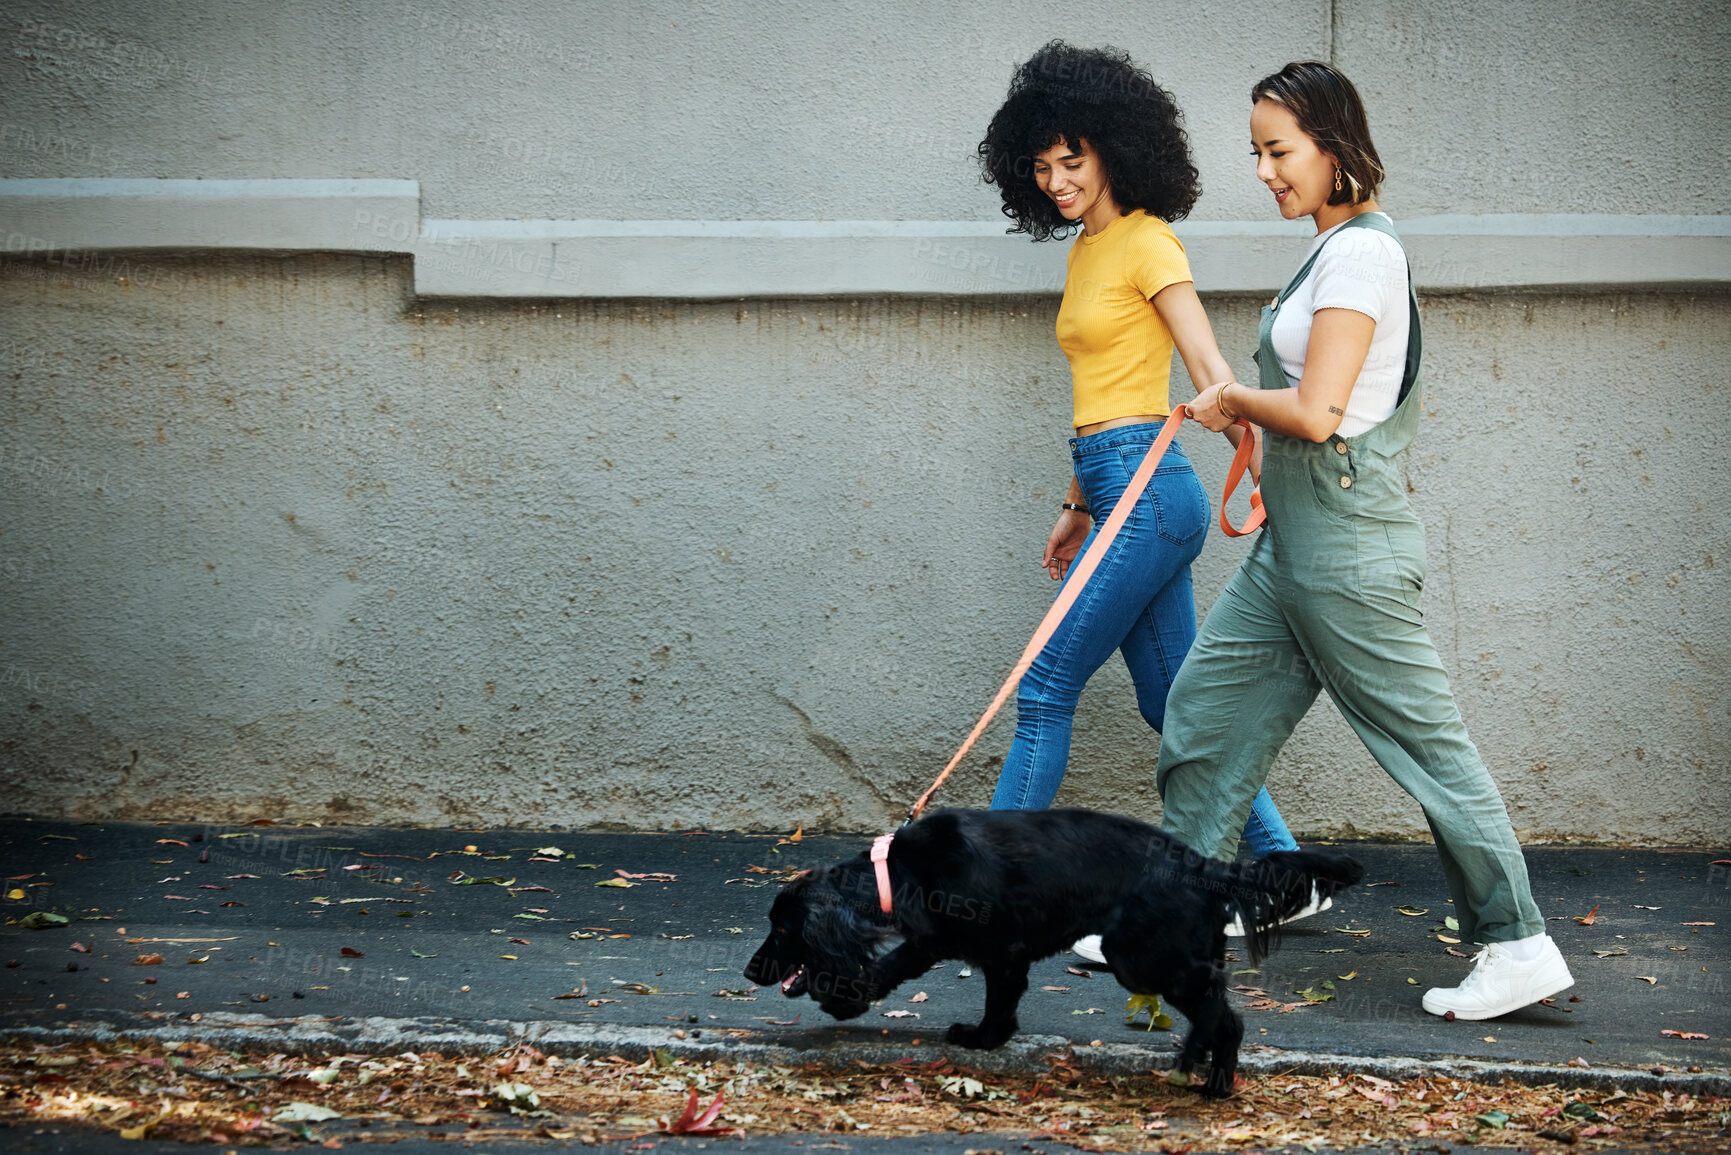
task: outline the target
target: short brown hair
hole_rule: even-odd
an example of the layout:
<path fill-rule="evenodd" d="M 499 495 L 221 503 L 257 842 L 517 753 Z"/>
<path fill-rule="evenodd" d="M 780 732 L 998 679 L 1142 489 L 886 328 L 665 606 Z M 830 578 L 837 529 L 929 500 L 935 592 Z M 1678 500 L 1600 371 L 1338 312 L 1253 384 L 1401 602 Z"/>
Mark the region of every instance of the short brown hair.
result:
<path fill-rule="evenodd" d="M 1340 191 L 1329 194 L 1328 205 L 1359 204 L 1374 197 L 1386 174 L 1370 135 L 1364 106 L 1354 86 L 1342 73 L 1326 63 L 1315 61 L 1291 62 L 1278 72 L 1259 81 L 1251 91 L 1253 103 L 1267 98 L 1289 109 L 1297 120 L 1301 130 L 1334 157 L 1345 179 Z"/>

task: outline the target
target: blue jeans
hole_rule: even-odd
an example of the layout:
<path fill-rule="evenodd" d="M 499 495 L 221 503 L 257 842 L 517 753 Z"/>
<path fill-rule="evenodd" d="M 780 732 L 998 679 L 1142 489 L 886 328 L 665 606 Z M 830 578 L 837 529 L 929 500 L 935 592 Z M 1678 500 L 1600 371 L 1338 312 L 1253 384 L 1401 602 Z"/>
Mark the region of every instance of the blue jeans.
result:
<path fill-rule="evenodd" d="M 1162 730 L 1167 693 L 1195 637 L 1196 621 L 1190 565 L 1202 549 L 1210 516 L 1209 502 L 1181 446 L 1174 440 L 1108 552 L 1049 643 L 1024 676 L 1017 690 L 1017 732 L 995 789 L 991 809 L 1036 809 L 1050 807 L 1065 773 L 1075 711 L 1083 686 L 1115 649 L 1121 652 L 1134 682 L 1140 714 L 1153 730 Z M 1070 441 L 1075 474 L 1096 523 L 1082 547 L 1085 553 L 1159 433 L 1162 425 L 1150 423 L 1115 428 Z M 1257 797 L 1243 835 L 1255 855 L 1298 848 L 1265 789 Z"/>

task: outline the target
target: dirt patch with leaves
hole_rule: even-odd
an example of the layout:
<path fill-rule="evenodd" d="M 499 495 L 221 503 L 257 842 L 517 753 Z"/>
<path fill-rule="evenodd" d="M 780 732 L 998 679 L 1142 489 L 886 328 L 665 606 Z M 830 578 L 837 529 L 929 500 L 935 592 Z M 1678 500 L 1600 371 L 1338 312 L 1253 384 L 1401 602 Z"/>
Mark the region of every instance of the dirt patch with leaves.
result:
<path fill-rule="evenodd" d="M 1186 1152 L 1194 1148 L 1300 1146 L 1313 1150 L 1383 1143 L 1471 1143 L 1495 1147 L 1600 1148 L 1645 1145 L 1672 1151 L 1719 1151 L 1731 1143 L 1731 1100 L 1665 1092 L 1579 1091 L 1437 1078 L 1395 1082 L 1364 1075 L 1340 1077 L 1270 1076 L 1242 1080 L 1232 1099 L 1212 1103 L 1169 1083 L 1165 1073 L 1113 1077 L 1084 1072 L 1067 1052 L 1053 1053 L 1044 1075 L 1001 1076 L 919 1059 L 834 1070 L 681 1059 L 658 1050 L 642 1061 L 615 1056 L 566 1058 L 523 1046 L 486 1057 L 437 1054 L 249 1055 L 195 1043 L 106 1046 L 79 1044 L 0 1050 L 0 1123 L 14 1126 L 76 1121 L 138 1137 L 257 1146 L 294 1138 L 339 1147 L 344 1142 L 386 1137 L 391 1128 L 414 1123 L 449 1138 L 575 1138 L 588 1144 L 667 1133 L 726 1138 L 748 1133 L 1016 1133 L 1084 1149 Z"/>

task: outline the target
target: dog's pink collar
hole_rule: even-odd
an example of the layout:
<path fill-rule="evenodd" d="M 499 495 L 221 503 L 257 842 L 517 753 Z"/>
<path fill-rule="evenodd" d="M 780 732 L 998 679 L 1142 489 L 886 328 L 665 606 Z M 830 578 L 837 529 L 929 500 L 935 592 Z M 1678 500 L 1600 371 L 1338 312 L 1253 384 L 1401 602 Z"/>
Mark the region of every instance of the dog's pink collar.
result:
<path fill-rule="evenodd" d="M 892 913 L 892 899 L 887 857 L 894 834 L 893 832 L 881 836 L 874 840 L 870 853 L 870 858 L 874 867 L 881 910 L 885 913 Z"/>

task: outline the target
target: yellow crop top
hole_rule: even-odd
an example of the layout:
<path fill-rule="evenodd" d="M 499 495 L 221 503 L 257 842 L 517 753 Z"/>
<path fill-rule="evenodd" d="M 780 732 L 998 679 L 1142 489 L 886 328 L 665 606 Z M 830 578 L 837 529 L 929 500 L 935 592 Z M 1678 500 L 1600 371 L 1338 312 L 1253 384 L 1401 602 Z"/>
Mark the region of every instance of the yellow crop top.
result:
<path fill-rule="evenodd" d="M 1192 280 L 1185 251 L 1166 221 L 1138 209 L 1109 223 L 1099 234 L 1078 236 L 1070 249 L 1063 297 L 1056 323 L 1057 338 L 1071 366 L 1075 427 L 1132 415 L 1170 413 L 1168 391 L 1174 345 L 1172 336 L 1150 299 L 1169 285 Z"/>

